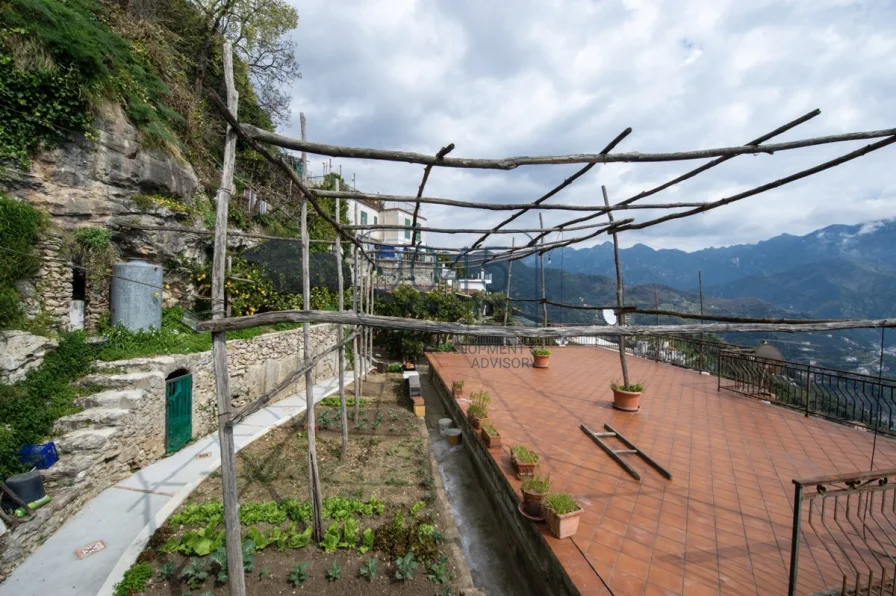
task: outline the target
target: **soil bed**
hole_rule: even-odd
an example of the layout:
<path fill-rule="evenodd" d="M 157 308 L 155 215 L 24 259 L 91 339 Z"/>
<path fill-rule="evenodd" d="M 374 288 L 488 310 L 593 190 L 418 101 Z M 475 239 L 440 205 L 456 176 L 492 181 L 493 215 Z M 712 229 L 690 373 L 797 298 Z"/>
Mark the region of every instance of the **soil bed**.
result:
<path fill-rule="evenodd" d="M 237 454 L 242 540 L 252 539 L 256 550 L 251 571 L 246 572 L 247 594 L 397 594 L 418 595 L 457 594 L 458 566 L 465 563 L 453 560 L 440 532 L 445 526 L 436 506 L 428 440 L 423 421 L 413 416 L 399 374 L 372 374 L 365 383 L 359 419 L 349 418 L 349 443 L 346 457 L 340 460 L 341 442 L 339 408 L 319 404 L 315 410 L 318 423 L 317 450 L 324 505 L 324 530 L 330 529 L 341 544 L 334 552 L 326 552 L 314 540 L 301 548 L 301 535 L 308 526 L 308 481 L 307 436 L 304 416 L 268 434 Z M 198 533 L 211 540 L 213 554 L 220 546 L 223 523 L 216 524 L 221 490 L 220 474 L 216 473 L 200 486 L 189 499 L 155 535 L 139 560 L 151 565 L 153 573 L 144 593 L 154 596 L 222 596 L 228 593 L 227 583 L 214 581 L 220 567 L 214 555 L 198 556 L 190 535 Z M 395 580 L 397 558 L 410 552 L 416 564 L 410 580 Z M 190 587 L 182 572 L 195 560 L 208 577 Z M 287 580 L 299 563 L 307 563 L 307 578 L 296 587 Z M 374 556 L 378 563 L 377 576 L 372 581 L 358 575 L 361 568 Z M 328 581 L 326 574 L 336 562 L 341 571 L 339 579 Z M 361 555 L 365 529 L 373 549 Z M 163 570 L 171 571 L 168 579 L 162 578 Z"/>

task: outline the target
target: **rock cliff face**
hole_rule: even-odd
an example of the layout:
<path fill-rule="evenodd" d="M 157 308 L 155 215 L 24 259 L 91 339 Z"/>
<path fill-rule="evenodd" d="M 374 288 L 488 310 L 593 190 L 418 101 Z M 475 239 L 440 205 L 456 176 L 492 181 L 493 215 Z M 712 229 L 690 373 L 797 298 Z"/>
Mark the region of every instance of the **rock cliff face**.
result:
<path fill-rule="evenodd" d="M 81 138 L 50 151 L 41 152 L 32 159 L 29 170 L 14 172 L 0 186 L 10 196 L 24 200 L 47 212 L 52 224 L 39 243 L 38 250 L 44 261 L 41 271 L 31 279 L 18 284 L 28 316 L 46 313 L 52 322 L 65 329 L 69 329 L 73 287 L 72 268 L 60 241 L 60 232 L 83 226 L 106 227 L 113 231 L 113 241 L 122 258 L 142 258 L 164 266 L 174 260 L 205 263 L 210 236 L 176 231 L 139 230 L 131 226 L 173 226 L 207 230 L 195 207 L 199 201 L 208 201 L 191 166 L 169 154 L 143 146 L 136 129 L 119 107 L 112 107 L 96 124 L 97 140 Z M 164 306 L 170 306 L 190 298 L 193 292 L 191 276 L 185 271 L 168 271 L 166 266 Z M 86 324 L 88 328 L 94 326 L 108 307 L 108 287 L 108 283 L 87 288 Z M 176 212 L 161 204 L 136 203 L 136 195 L 156 195 L 175 199 L 187 212 Z M 245 239 L 234 238 L 231 247 L 246 245 Z"/>

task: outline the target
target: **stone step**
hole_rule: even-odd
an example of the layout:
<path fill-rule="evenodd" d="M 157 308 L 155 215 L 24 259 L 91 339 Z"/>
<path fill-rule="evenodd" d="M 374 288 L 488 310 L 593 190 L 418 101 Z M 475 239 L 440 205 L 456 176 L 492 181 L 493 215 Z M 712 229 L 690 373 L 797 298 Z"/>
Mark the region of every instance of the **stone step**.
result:
<path fill-rule="evenodd" d="M 100 372 L 105 372 L 120 373 L 124 371 L 131 372 L 155 372 L 168 369 L 175 365 L 175 358 L 168 356 L 157 356 L 153 357 L 148 357 L 106 362 L 98 361 L 94 363 L 94 369 Z"/>
<path fill-rule="evenodd" d="M 141 389 L 149 391 L 164 390 L 165 378 L 164 373 L 157 371 L 139 371 L 126 373 L 93 373 L 80 379 L 77 384 L 83 387 L 100 387 L 108 390 L 117 389 Z"/>
<path fill-rule="evenodd" d="M 72 455 L 62 458 L 55 464 L 49 468 L 40 472 L 46 488 L 54 488 L 62 486 L 68 486 L 82 481 L 86 479 L 88 472 L 94 465 L 102 459 L 102 454 L 94 452 L 92 453 L 84 453 Z"/>
<path fill-rule="evenodd" d="M 145 396 L 145 391 L 142 389 L 128 389 L 124 390 L 108 390 L 93 394 L 81 397 L 75 400 L 76 404 L 83 408 L 113 408 L 134 409 L 138 407 L 141 401 Z"/>
<path fill-rule="evenodd" d="M 60 452 L 64 454 L 70 454 L 103 449 L 114 436 L 119 433 L 118 427 L 107 427 L 105 428 L 84 428 L 70 432 L 56 439 L 55 443 Z"/>
<path fill-rule="evenodd" d="M 119 408 L 90 408 L 78 413 L 60 418 L 56 420 L 54 427 L 57 432 L 65 433 L 89 427 L 100 427 L 119 426 L 123 425 L 131 410 Z"/>

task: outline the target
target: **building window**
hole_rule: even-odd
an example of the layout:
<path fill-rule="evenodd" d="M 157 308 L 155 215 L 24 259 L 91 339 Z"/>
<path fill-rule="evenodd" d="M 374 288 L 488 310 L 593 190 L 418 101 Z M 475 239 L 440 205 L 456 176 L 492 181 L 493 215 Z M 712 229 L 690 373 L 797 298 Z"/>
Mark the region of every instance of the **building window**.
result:
<path fill-rule="evenodd" d="M 362 210 L 360 215 L 361 217 L 361 225 L 366 225 L 368 221 L 368 214 Z"/>
<path fill-rule="evenodd" d="M 379 217 L 375 216 L 373 218 L 373 224 L 376 225 L 378 224 L 378 218 Z"/>
<path fill-rule="evenodd" d="M 421 243 L 421 232 L 417 231 L 415 233 L 415 242 L 419 243 L 420 241 Z M 418 224 L 417 222 L 416 227 L 419 228 L 420 226 L 419 222 Z"/>
<path fill-rule="evenodd" d="M 410 239 L 411 237 L 411 230 L 409 229 L 405 229 L 404 232 L 404 238 L 406 239 Z M 405 221 L 404 225 L 410 227 L 411 225 L 411 220 L 406 218 Z"/>

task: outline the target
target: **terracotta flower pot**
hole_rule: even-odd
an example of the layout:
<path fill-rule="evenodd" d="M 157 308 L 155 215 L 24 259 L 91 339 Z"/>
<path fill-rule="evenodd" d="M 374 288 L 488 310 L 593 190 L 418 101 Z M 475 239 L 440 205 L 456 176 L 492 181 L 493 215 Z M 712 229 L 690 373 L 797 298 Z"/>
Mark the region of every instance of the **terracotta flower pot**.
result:
<path fill-rule="evenodd" d="M 463 395 L 463 389 L 461 388 L 454 388 L 453 391 L 453 397 L 456 399 L 461 398 Z"/>
<path fill-rule="evenodd" d="M 577 531 L 579 523 L 579 519 L 582 513 L 582 508 L 568 514 L 559 515 L 547 509 L 545 511 L 546 520 L 550 531 L 552 535 L 559 539 L 563 539 L 574 536 Z"/>
<path fill-rule="evenodd" d="M 470 415 L 469 420 L 474 430 L 478 431 L 482 430 L 483 426 L 489 423 L 489 418 L 480 418 L 474 415 Z"/>
<path fill-rule="evenodd" d="M 481 431 L 481 436 L 483 440 L 488 448 L 496 448 L 501 446 L 502 440 L 500 434 L 497 434 L 493 436 L 489 435 L 487 431 L 483 428 Z"/>
<path fill-rule="evenodd" d="M 521 489 L 523 497 L 523 506 L 526 512 L 531 515 L 540 517 L 544 515 L 543 501 L 547 493 L 534 493 Z"/>
<path fill-rule="evenodd" d="M 534 355 L 534 360 L 533 367 L 538 368 L 548 368 L 549 366 L 550 356 L 542 356 Z"/>
<path fill-rule="evenodd" d="M 530 476 L 534 475 L 534 471 L 537 464 L 533 463 L 521 463 L 517 461 L 515 457 L 511 457 L 511 461 L 516 471 L 518 477 L 526 476 Z"/>
<path fill-rule="evenodd" d="M 640 400 L 642 393 L 640 392 L 631 392 L 613 389 L 614 400 L 613 407 L 619 410 L 629 412 L 637 412 L 640 408 Z"/>

